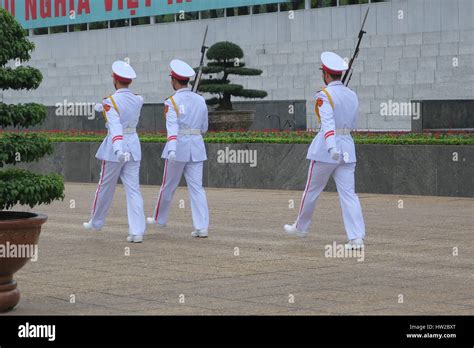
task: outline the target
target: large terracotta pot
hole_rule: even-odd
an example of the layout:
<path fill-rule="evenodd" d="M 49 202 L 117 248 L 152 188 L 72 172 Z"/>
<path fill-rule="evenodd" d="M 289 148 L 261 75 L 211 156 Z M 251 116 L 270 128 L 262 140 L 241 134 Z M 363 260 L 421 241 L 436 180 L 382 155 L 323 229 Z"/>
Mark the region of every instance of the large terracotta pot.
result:
<path fill-rule="evenodd" d="M 46 215 L 18 212 L 0 212 L 0 312 L 4 312 L 10 310 L 17 305 L 20 299 L 20 293 L 16 282 L 12 276 L 25 265 L 32 256 L 30 251 L 36 248 L 41 230 L 41 226 L 48 220 Z M 20 246 L 25 246 L 22 253 Z M 12 254 L 15 249 L 17 251 L 16 255 Z"/>
<path fill-rule="evenodd" d="M 209 130 L 214 131 L 244 130 L 248 130 L 251 126 L 254 120 L 255 115 L 255 111 L 244 111 L 231 110 L 227 111 L 213 111 L 209 112 Z"/>

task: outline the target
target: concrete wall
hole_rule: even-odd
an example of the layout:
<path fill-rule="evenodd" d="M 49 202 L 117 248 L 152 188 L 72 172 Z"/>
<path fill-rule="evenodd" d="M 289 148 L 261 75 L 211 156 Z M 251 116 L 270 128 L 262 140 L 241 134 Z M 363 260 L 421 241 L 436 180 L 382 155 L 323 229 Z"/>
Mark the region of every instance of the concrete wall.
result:
<path fill-rule="evenodd" d="M 296 11 L 293 18 L 289 13 L 275 13 L 112 29 L 31 37 L 37 46 L 31 65 L 41 68 L 46 79 L 38 90 L 30 93 L 6 91 L 3 95 L 6 102 L 18 102 L 37 101 L 52 105 L 63 100 L 82 102 L 87 101 L 94 102 L 111 93 L 110 64 L 117 59 L 129 57 L 139 76 L 134 88 L 137 93 L 143 94 L 147 103 L 159 103 L 172 92 L 169 87 L 168 64 L 172 58 L 180 57 L 194 65 L 198 64 L 200 47 L 205 26 L 209 24 L 209 44 L 224 40 L 236 42 L 245 50 L 247 66 L 263 69 L 264 73 L 261 77 L 238 78 L 234 81 L 250 88 L 264 89 L 269 92 L 268 100 L 284 100 L 307 99 L 308 127 L 316 127 L 311 98 L 322 84 L 319 69 L 321 51 L 332 50 L 346 57 L 351 55 L 367 4 Z M 366 28 L 368 33 L 364 40 L 351 85 L 358 93 L 361 101 L 358 128 L 371 130 L 410 129 L 410 116 L 380 116 L 381 103 L 390 101 L 407 102 L 413 99 L 472 99 L 474 94 L 474 0 L 393 0 L 388 2 L 372 4 Z"/>
<path fill-rule="evenodd" d="M 474 197 L 473 172 L 474 174 L 474 146 L 405 146 L 383 145 L 357 145 L 356 192 L 384 194 L 407 194 L 441 196 Z M 309 161 L 305 160 L 308 145 L 264 144 L 206 144 L 209 161 L 205 161 L 204 174 L 204 185 L 209 187 L 228 188 L 279 189 L 304 190 Z M 55 172 L 61 174 L 67 182 L 99 182 L 100 162 L 93 157 L 99 147 L 99 143 L 55 143 L 54 155 L 46 157 L 36 164 L 19 165 L 42 173 Z M 164 166 L 164 161 L 160 158 L 164 144 L 147 143 L 142 144 L 143 158 L 140 176 L 141 184 L 161 185 Z M 257 159 L 253 167 L 248 163 L 218 163 L 219 150 L 225 151 L 226 147 L 230 150 L 256 150 Z M 335 186 L 332 179 L 326 190 L 335 191 Z M 457 161 L 453 161 L 453 152 L 458 154 Z"/>

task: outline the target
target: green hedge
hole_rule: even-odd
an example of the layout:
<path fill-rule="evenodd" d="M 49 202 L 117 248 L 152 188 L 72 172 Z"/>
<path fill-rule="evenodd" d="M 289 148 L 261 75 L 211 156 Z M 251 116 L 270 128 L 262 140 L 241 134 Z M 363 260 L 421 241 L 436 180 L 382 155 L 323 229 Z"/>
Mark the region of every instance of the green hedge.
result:
<path fill-rule="evenodd" d="M 14 69 L 7 67 L 0 69 L 0 89 L 10 89 L 19 90 L 23 89 L 27 90 L 36 89 L 38 88 L 42 81 L 43 77 L 40 71 L 34 68 L 30 67 L 25 67 L 21 66 Z"/>
<path fill-rule="evenodd" d="M 21 134 L 15 133 L 10 133 L 6 134 L 0 135 L 0 168 L 5 164 L 15 164 L 18 162 L 30 162 L 37 161 L 41 158 L 47 155 L 51 155 L 53 152 L 53 147 L 47 136 L 43 134 L 25 133 Z"/>
<path fill-rule="evenodd" d="M 39 124 L 43 123 L 47 116 L 47 110 L 45 106 L 38 104 L 33 103 L 10 105 L 5 104 L 0 102 L 0 127 L 27 127 L 33 124 Z"/>
<path fill-rule="evenodd" d="M 474 133 L 426 133 L 422 134 L 402 133 L 366 133 L 360 132 L 353 135 L 356 144 L 381 144 L 404 145 L 474 145 Z M 204 138 L 206 143 L 257 143 L 280 144 L 310 144 L 316 133 L 308 132 L 212 132 L 207 134 Z M 105 136 L 105 133 L 82 132 L 41 132 L 50 140 L 54 142 L 101 142 Z M 143 143 L 166 143 L 167 139 L 165 134 L 159 133 L 141 133 L 140 138 Z M 2 135 L 0 132 L 0 140 Z"/>
<path fill-rule="evenodd" d="M 27 37 L 27 33 L 11 14 L 4 9 L 0 7 L 0 95 L 3 90 L 30 90 L 38 88 L 43 78 L 41 72 L 37 69 L 23 65 L 28 61 L 35 46 Z M 48 204 L 55 200 L 64 198 L 64 185 L 61 177 L 57 174 L 39 175 L 23 170 L 10 169 L 0 171 L 0 210 L 9 209 L 18 204 L 33 207 L 40 204 Z M 54 148 L 51 143 L 47 134 L 38 134 L 22 131 L 23 132 L 0 133 L 0 168 L 7 164 L 15 164 L 19 162 L 32 162 L 52 153 Z M 34 103 L 11 105 L 0 102 L 0 128 L 13 127 L 21 129 L 41 124 L 47 118 L 47 111 L 45 106 Z M 10 61 L 15 61 L 15 67 L 5 66 Z"/>
<path fill-rule="evenodd" d="M 40 175 L 23 170 L 17 169 L 9 169 L 4 171 L 0 171 L 0 210 L 9 209 L 17 204 L 30 206 L 32 208 L 37 205 L 44 204 L 49 204 L 55 200 L 64 198 L 64 185 L 62 177 L 58 174 Z"/>

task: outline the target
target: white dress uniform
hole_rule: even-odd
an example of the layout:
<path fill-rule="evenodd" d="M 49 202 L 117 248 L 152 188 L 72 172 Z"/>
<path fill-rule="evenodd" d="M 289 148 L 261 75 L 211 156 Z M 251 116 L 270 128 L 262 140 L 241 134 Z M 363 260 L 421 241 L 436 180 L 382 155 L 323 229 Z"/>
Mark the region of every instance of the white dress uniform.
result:
<path fill-rule="evenodd" d="M 158 197 L 153 217 L 146 219 L 151 224 L 157 223 L 162 226 L 167 224 L 173 195 L 184 172 L 189 192 L 193 222 L 195 231 L 191 234 L 195 237 L 208 237 L 209 215 L 206 194 L 202 185 L 203 171 L 203 163 L 207 158 L 204 142 L 202 135 L 208 131 L 208 108 L 203 97 L 193 92 L 188 88 L 182 88 L 165 101 L 165 110 L 167 133 L 167 141 L 161 157 L 165 160 L 163 182 Z M 185 62 L 178 60 L 173 60 L 170 65 L 172 71 L 171 76 L 177 79 L 186 81 L 196 74 L 194 70 Z"/>
<path fill-rule="evenodd" d="M 324 89 L 316 94 L 315 111 L 320 123 L 320 130 L 308 150 L 307 159 L 311 160 L 306 186 L 302 198 L 297 219 L 294 225 L 286 225 L 285 230 L 289 233 L 296 233 L 302 236 L 306 234 L 310 226 L 317 200 L 332 174 L 336 184 L 343 215 L 344 224 L 349 241 L 362 241 L 365 236 L 365 227 L 360 204 L 358 197 L 355 193 L 355 184 L 354 175 L 356 163 L 355 145 L 350 132 L 357 127 L 358 101 L 357 95 L 340 81 L 333 81 Z M 340 74 L 348 68 L 344 60 L 332 52 L 326 52 L 321 55 L 322 69 L 332 73 Z M 345 247 L 350 248 L 351 244 Z"/>
<path fill-rule="evenodd" d="M 143 97 L 133 94 L 129 88 L 123 88 L 117 90 L 113 95 L 105 98 L 96 110 L 102 110 L 107 122 L 108 134 L 97 151 L 96 158 L 102 161 L 100 177 L 93 203 L 91 220 L 83 225 L 87 229 L 101 229 L 105 222 L 106 216 L 111 205 L 117 182 L 120 176 L 126 193 L 129 228 L 128 242 L 141 242 L 146 228 L 142 195 L 140 191 L 139 176 L 141 157 L 141 146 L 136 130 L 139 120 L 142 107 L 144 102 Z M 137 76 L 131 66 L 124 62 L 118 61 L 113 64 L 114 77 L 119 81 L 130 81 Z"/>

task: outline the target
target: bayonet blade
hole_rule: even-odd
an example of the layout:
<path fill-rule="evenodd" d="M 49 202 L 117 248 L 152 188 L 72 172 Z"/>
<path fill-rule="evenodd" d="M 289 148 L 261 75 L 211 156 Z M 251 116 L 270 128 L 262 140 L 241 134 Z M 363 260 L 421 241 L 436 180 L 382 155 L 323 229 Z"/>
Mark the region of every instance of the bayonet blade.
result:
<path fill-rule="evenodd" d="M 366 21 L 370 10 L 370 5 L 367 10 L 361 27 L 362 32 L 365 26 Z"/>
<path fill-rule="evenodd" d="M 208 31 L 208 26 L 207 24 L 204 36 L 202 45 L 201 49 L 201 53 L 204 53 L 207 48 L 206 46 L 206 42 Z"/>
<path fill-rule="evenodd" d="M 204 62 L 205 54 L 208 47 L 206 47 L 206 42 L 208 31 L 208 26 L 207 24 L 206 28 L 201 49 L 201 58 L 199 67 L 198 72 L 196 76 L 192 90 L 193 91 L 197 93 L 197 92 L 202 75 L 203 66 Z"/>
<path fill-rule="evenodd" d="M 344 75 L 342 81 L 347 86 L 349 83 L 350 79 L 352 75 L 352 70 L 353 64 L 355 60 L 358 56 L 359 55 L 360 45 L 362 41 L 363 37 L 366 33 L 364 30 L 367 18 L 370 10 L 370 6 L 369 6 L 366 11 L 358 37 L 358 42 L 352 58 L 349 63 L 349 68 Z M 349 81 L 348 79 L 349 76 Z"/>

